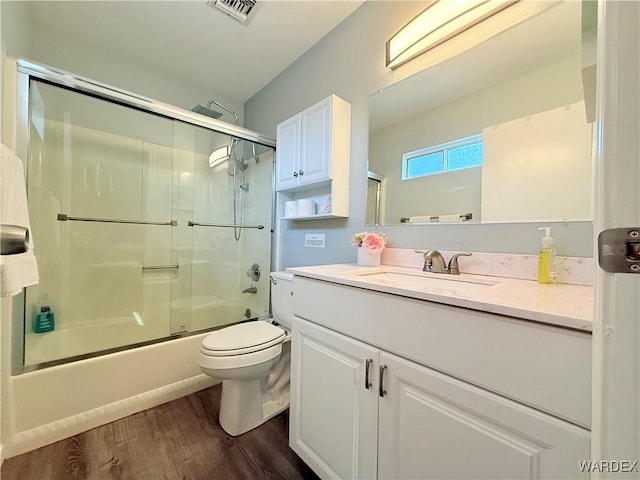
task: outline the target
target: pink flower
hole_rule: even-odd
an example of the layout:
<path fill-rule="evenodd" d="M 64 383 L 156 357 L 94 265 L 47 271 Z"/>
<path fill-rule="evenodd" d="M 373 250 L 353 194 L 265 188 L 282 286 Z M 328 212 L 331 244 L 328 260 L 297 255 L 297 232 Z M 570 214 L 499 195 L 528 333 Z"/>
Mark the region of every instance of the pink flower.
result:
<path fill-rule="evenodd" d="M 370 233 L 364 236 L 361 247 L 369 250 L 376 251 L 382 251 L 385 247 L 385 243 L 384 238 L 379 235 Z"/>

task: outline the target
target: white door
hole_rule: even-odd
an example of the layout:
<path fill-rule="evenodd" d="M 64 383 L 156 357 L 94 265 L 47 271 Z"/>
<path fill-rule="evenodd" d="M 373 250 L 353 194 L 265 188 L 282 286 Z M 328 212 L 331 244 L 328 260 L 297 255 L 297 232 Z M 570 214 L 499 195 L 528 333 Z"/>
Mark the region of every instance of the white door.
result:
<path fill-rule="evenodd" d="M 332 124 L 332 102 L 335 97 L 331 96 L 302 112 L 301 127 L 301 158 L 299 174 L 301 184 L 308 184 L 331 179 L 331 160 Z"/>
<path fill-rule="evenodd" d="M 618 227 L 640 227 L 640 1 L 600 1 L 598 10 L 597 99 L 597 124 L 598 128 L 595 233 Z M 598 267 L 594 329 L 592 417 L 592 460 L 609 462 L 640 461 L 640 276 L 629 273 L 607 273 Z M 640 478 L 637 466 L 626 478 Z M 615 475 L 604 472 L 605 477 Z"/>
<path fill-rule="evenodd" d="M 322 478 L 340 478 L 345 479 L 376 478 L 377 430 L 378 398 L 376 388 L 377 382 L 374 374 L 378 364 L 378 350 L 360 342 L 294 317 L 292 335 L 290 433 L 289 442 L 292 449 Z M 368 379 L 370 384 L 364 385 Z"/>
<path fill-rule="evenodd" d="M 386 366 L 383 383 L 384 395 L 379 402 L 379 433 L 378 474 L 381 479 L 486 479 L 588 478 L 588 474 L 580 474 L 578 461 L 589 455 L 590 437 L 589 431 L 430 369 L 382 351 L 379 364 Z"/>
<path fill-rule="evenodd" d="M 278 191 L 297 186 L 299 182 L 298 175 L 300 156 L 300 113 L 277 125 L 276 174 L 276 190 Z"/>

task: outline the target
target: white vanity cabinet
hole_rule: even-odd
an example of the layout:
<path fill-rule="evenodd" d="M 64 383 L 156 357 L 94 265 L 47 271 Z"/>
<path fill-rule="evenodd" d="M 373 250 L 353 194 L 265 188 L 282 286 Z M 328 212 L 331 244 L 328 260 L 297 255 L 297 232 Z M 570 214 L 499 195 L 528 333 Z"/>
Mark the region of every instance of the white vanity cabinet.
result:
<path fill-rule="evenodd" d="M 443 479 L 447 478 L 520 479 L 580 478 L 578 460 L 589 459 L 590 436 L 588 431 L 492 393 L 391 354 L 381 352 L 380 363 L 385 372 L 383 383 L 384 395 L 379 402 L 378 478 L 393 479 Z"/>
<path fill-rule="evenodd" d="M 292 382 L 295 386 L 290 407 L 290 445 L 316 473 L 326 478 L 375 478 L 377 461 L 377 424 L 378 400 L 373 380 L 377 367 L 378 350 L 366 344 L 296 318 L 292 342 L 292 355 L 296 360 L 292 362 L 291 371 Z"/>
<path fill-rule="evenodd" d="M 279 202 L 308 198 L 318 199 L 332 195 L 332 212 L 325 212 L 325 216 L 348 216 L 348 199 L 350 160 L 351 105 L 334 94 L 317 103 L 277 125 L 276 172 L 276 190 L 279 194 Z"/>
<path fill-rule="evenodd" d="M 444 318 L 440 305 L 295 276 L 294 285 L 294 319 L 293 328 L 290 427 L 290 447 L 323 478 L 460 478 L 581 478 L 578 461 L 590 458 L 590 431 L 582 424 L 584 403 L 589 411 L 590 365 L 586 362 L 582 370 L 572 363 L 549 368 L 547 348 L 554 349 L 563 344 L 562 355 L 572 355 L 579 364 L 591 356 L 589 335 L 510 319 L 447 306 L 453 316 Z M 514 368 L 522 375 L 517 386 L 511 377 L 505 384 L 498 379 Z M 465 315 L 478 315 L 479 331 L 466 321 Z M 538 356 L 522 346 L 540 342 Z M 484 376 L 475 374 L 475 366 L 494 371 Z M 556 397 L 571 396 L 566 405 L 556 405 Z M 450 361 L 445 351 L 464 358 L 462 362 Z M 542 400 L 527 393 L 536 390 L 548 397 Z M 512 348 L 502 348 L 501 342 L 513 342 Z M 541 370 L 545 374 L 536 378 L 532 371 Z M 479 352 L 474 345 L 483 344 L 486 350 Z M 446 323 L 437 323 L 441 315 Z"/>

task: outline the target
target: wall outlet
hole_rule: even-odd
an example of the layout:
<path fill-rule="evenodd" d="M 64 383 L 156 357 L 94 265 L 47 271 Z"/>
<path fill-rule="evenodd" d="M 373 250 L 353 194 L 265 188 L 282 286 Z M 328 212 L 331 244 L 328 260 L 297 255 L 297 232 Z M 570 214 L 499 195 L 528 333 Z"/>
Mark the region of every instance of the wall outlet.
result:
<path fill-rule="evenodd" d="M 325 234 L 305 234 L 305 247 L 320 248 L 325 248 Z"/>

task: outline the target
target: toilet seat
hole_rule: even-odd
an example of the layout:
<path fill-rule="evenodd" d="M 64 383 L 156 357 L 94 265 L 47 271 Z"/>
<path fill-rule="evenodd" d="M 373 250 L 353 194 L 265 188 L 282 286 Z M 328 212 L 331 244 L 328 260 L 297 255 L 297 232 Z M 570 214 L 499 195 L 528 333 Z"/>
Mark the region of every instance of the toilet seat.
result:
<path fill-rule="evenodd" d="M 282 329 L 270 323 L 263 321 L 253 321 L 230 326 L 211 333 L 204 338 L 201 345 L 201 354 L 213 357 L 226 357 L 250 354 L 276 346 L 283 342 L 286 336 L 286 332 Z"/>

